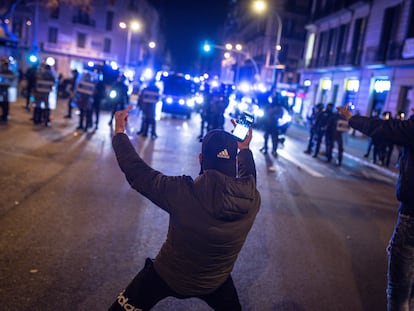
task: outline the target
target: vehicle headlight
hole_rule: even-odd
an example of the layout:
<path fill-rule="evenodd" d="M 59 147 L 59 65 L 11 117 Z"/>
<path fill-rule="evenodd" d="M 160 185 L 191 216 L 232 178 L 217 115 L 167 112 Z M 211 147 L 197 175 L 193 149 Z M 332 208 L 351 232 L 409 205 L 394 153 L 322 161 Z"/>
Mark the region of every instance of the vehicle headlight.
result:
<path fill-rule="evenodd" d="M 118 93 L 114 90 L 111 90 L 109 94 L 109 97 L 112 99 L 116 98 L 117 94 Z"/>
<path fill-rule="evenodd" d="M 248 106 L 248 104 L 244 102 L 240 102 L 238 105 L 238 109 L 241 111 L 243 111 L 247 110 Z"/>
<path fill-rule="evenodd" d="M 194 107 L 194 100 L 193 99 L 189 99 L 186 101 L 186 105 L 189 107 Z"/>
<path fill-rule="evenodd" d="M 204 100 L 204 97 L 202 96 L 197 96 L 196 99 L 197 104 L 203 104 Z"/>
<path fill-rule="evenodd" d="M 262 117 L 264 116 L 264 112 L 262 108 L 261 110 L 260 108 L 256 110 L 255 111 L 254 113 L 256 117 Z"/>
<path fill-rule="evenodd" d="M 172 104 L 173 103 L 173 99 L 171 97 L 167 97 L 166 99 L 166 103 L 168 104 Z"/>
<path fill-rule="evenodd" d="M 184 105 L 185 104 L 185 100 L 183 99 L 179 99 L 178 101 L 179 105 Z"/>

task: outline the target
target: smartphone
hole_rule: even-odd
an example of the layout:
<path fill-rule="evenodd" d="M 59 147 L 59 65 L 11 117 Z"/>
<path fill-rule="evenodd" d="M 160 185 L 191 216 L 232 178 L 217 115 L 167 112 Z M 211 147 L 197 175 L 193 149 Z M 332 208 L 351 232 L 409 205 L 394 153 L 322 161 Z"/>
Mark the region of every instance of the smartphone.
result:
<path fill-rule="evenodd" d="M 254 116 L 248 113 L 244 112 L 243 113 L 241 117 L 237 122 L 236 126 L 233 131 L 233 135 L 240 141 L 244 141 L 248 135 L 249 131 L 249 128 L 253 126 L 254 120 Z"/>

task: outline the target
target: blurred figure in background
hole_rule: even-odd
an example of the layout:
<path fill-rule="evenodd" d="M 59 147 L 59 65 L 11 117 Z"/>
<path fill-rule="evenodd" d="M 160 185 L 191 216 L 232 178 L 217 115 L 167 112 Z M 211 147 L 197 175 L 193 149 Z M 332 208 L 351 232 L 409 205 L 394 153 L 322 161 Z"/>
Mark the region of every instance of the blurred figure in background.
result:
<path fill-rule="evenodd" d="M 266 155 L 268 151 L 268 140 L 270 136 L 272 143 L 272 155 L 277 158 L 277 150 L 279 142 L 279 126 L 278 121 L 283 115 L 283 109 L 279 103 L 277 101 L 270 103 L 266 106 L 265 118 L 265 123 L 264 144 L 260 151 Z"/>
<path fill-rule="evenodd" d="M 344 152 L 343 143 L 343 133 L 348 131 L 349 129 L 348 121 L 342 116 L 338 112 L 334 112 L 332 116 L 329 120 L 327 126 L 325 138 L 326 139 L 327 153 L 326 151 L 327 162 L 331 162 L 335 143 L 336 143 L 337 147 L 337 158 L 336 165 L 341 167 L 343 156 L 343 150 Z"/>
<path fill-rule="evenodd" d="M 95 84 L 93 82 L 91 74 L 88 72 L 84 72 L 81 79 L 78 84 L 75 91 L 74 99 L 80 112 L 79 117 L 79 124 L 77 128 L 86 132 L 88 128 L 92 127 L 92 109 L 93 97 L 95 88 Z"/>
<path fill-rule="evenodd" d="M 315 125 L 317 117 L 320 112 L 322 112 L 324 107 L 322 103 L 319 103 L 313 107 L 311 115 L 306 119 L 308 119 L 309 133 L 308 144 L 307 149 L 303 152 L 307 154 L 312 154 L 315 141 L 316 131 Z"/>
<path fill-rule="evenodd" d="M 15 79 L 15 75 L 9 66 L 9 62 L 7 58 L 1 59 L 0 70 L 0 105 L 2 109 L 2 114 L 0 118 L 1 122 L 7 122 L 9 113 L 9 89 Z"/>
<path fill-rule="evenodd" d="M 35 106 L 33 114 L 33 124 L 39 124 L 44 123 L 45 127 L 50 127 L 50 114 L 49 95 L 52 91 L 53 87 L 56 83 L 56 78 L 52 70 L 51 66 L 43 62 L 36 73 L 36 79 L 34 95 L 35 97 Z"/>
<path fill-rule="evenodd" d="M 207 132 L 208 128 L 208 122 L 210 113 L 211 97 L 210 89 L 210 85 L 206 83 L 204 86 L 204 89 L 202 93 L 203 95 L 203 101 L 202 106 L 200 112 L 201 123 L 200 126 L 200 135 L 197 137 L 201 140 L 204 136 L 204 132 L 206 130 Z"/>
<path fill-rule="evenodd" d="M 208 131 L 215 129 L 224 129 L 224 113 L 229 104 L 229 99 L 225 91 L 225 87 L 226 86 L 222 85 L 218 90 L 214 90 L 212 94 L 211 103 L 210 101 L 209 118 Z"/>
<path fill-rule="evenodd" d="M 395 145 L 398 151 L 397 163 L 396 161 L 395 166 L 398 167 L 398 164 L 401 157 L 403 148 L 402 147 L 401 145 Z M 406 115 L 404 111 L 399 111 L 396 116 L 396 119 L 401 120 L 405 120 L 405 117 Z"/>
<path fill-rule="evenodd" d="M 138 104 L 141 108 L 142 112 L 142 117 L 141 130 L 136 134 L 146 137 L 148 134 L 149 127 L 151 127 L 151 138 L 155 140 L 158 136 L 156 132 L 156 105 L 159 100 L 160 92 L 159 88 L 155 85 L 155 80 L 152 80 L 147 87 L 143 89 L 139 97 Z"/>
<path fill-rule="evenodd" d="M 67 106 L 68 104 L 68 110 L 67 115 L 64 116 L 64 118 L 71 118 L 72 116 L 72 109 L 74 104 L 73 102 L 78 81 L 79 72 L 75 69 L 74 68 L 71 72 L 72 76 L 71 83 L 68 84 L 68 90 L 69 96 Z"/>
<path fill-rule="evenodd" d="M 386 167 L 389 167 L 391 156 L 394 148 L 394 144 L 390 141 L 381 141 L 380 144 L 380 160 L 382 165 Z M 388 120 L 392 119 L 392 113 L 388 111 L 384 111 L 382 115 L 382 119 L 384 120 Z"/>
<path fill-rule="evenodd" d="M 316 117 L 315 124 L 315 129 L 316 145 L 313 157 L 317 157 L 319 153 L 320 147 L 322 141 L 325 137 L 327 127 L 329 120 L 333 115 L 333 105 L 332 103 L 328 103 L 325 109 L 326 110 L 321 111 Z M 326 138 L 325 140 L 325 145 L 326 143 Z"/>
<path fill-rule="evenodd" d="M 111 115 L 110 120 L 108 123 L 109 126 L 112 126 L 113 119 L 115 115 L 116 112 L 124 109 L 129 102 L 128 87 L 126 84 L 126 78 L 121 72 L 116 81 L 112 86 L 110 91 L 109 92 L 109 100 L 111 101 L 112 105 L 112 111 Z"/>
<path fill-rule="evenodd" d="M 100 113 L 101 105 L 102 101 L 106 96 L 106 87 L 102 76 L 99 72 L 97 75 L 97 79 L 94 90 L 93 98 L 92 115 L 94 114 L 95 116 L 95 122 L 94 120 L 95 125 L 95 129 L 98 129 Z"/>
<path fill-rule="evenodd" d="M 34 93 L 36 81 L 36 75 L 38 67 L 38 65 L 37 64 L 33 64 L 26 72 L 25 75 L 27 82 L 26 102 L 25 109 L 26 107 L 26 110 L 30 111 L 30 105 L 33 93 Z"/>

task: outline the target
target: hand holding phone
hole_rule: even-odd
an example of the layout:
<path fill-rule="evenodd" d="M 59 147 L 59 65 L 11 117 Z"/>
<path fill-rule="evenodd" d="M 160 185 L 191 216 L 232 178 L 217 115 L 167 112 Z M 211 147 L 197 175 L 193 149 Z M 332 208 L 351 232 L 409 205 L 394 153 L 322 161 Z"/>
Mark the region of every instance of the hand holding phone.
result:
<path fill-rule="evenodd" d="M 237 138 L 238 141 L 244 141 L 248 135 L 249 131 L 249 130 L 252 126 L 254 122 L 254 116 L 248 113 L 244 112 L 241 117 L 237 122 L 235 127 L 233 131 L 233 135 Z"/>

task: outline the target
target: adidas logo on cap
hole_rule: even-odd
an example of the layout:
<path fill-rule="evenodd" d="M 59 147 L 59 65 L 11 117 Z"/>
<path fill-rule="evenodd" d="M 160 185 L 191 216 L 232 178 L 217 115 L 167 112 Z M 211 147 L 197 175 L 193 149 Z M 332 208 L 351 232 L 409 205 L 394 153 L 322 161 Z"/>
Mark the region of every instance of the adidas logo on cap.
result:
<path fill-rule="evenodd" d="M 226 159 L 230 159 L 230 157 L 227 149 L 225 149 L 221 151 L 217 154 L 217 158 Z"/>

